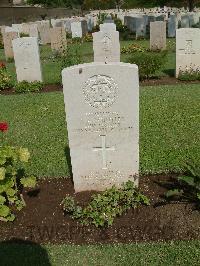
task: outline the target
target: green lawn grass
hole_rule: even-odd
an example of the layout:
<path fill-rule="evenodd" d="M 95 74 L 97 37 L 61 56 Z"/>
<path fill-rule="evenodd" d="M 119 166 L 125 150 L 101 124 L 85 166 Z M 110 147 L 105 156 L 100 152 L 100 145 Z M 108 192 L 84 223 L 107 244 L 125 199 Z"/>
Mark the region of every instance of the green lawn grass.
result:
<path fill-rule="evenodd" d="M 157 173 L 171 171 L 176 171 L 180 172 L 184 166 L 184 162 L 190 158 L 199 163 L 200 161 L 200 117 L 199 113 L 200 107 L 200 89 L 198 84 L 192 85 L 161 86 L 151 87 L 140 87 L 140 170 L 142 174 L 149 173 Z M 65 118 L 63 94 L 60 92 L 48 93 L 4 96 L 6 95 L 0 95 L 0 121 L 7 120 L 10 125 L 10 129 L 7 135 L 7 142 L 16 145 L 28 147 L 32 155 L 32 159 L 31 164 L 28 168 L 28 172 L 39 176 L 54 177 L 69 176 L 69 167 L 67 161 L 69 154 L 65 152 L 68 144 Z"/>
<path fill-rule="evenodd" d="M 73 265 L 88 266 L 128 266 L 132 265 L 139 266 L 157 266 L 161 265 L 166 266 L 174 266 L 179 265 L 183 266 L 194 265 L 192 266 L 199 265 L 200 255 L 200 241 L 183 241 L 179 242 L 138 244 L 95 245 L 82 246 L 66 245 L 48 245 L 44 246 L 34 245 L 25 245 L 0 243 L 0 256 L 1 260 L 0 262 L 2 266 L 43 266 L 51 265 L 56 266 L 69 266 Z"/>
<path fill-rule="evenodd" d="M 183 171 L 184 162 L 190 157 L 199 164 L 200 160 L 200 117 L 199 113 L 200 107 L 200 90 L 199 85 L 176 85 L 170 86 L 144 87 L 140 88 L 140 170 L 142 174 L 170 171 Z M 40 177 L 64 177 L 69 176 L 69 154 L 66 148 L 68 144 L 64 107 L 63 93 L 58 92 L 39 94 L 13 95 L 7 96 L 0 95 L 0 121 L 4 120 L 9 122 L 10 128 L 5 140 L 8 144 L 28 147 L 32 156 L 31 164 L 28 168 L 28 172 Z M 199 265 L 200 255 L 200 241 L 189 241 L 187 242 L 180 242 L 136 244 L 74 246 L 70 245 L 48 245 L 44 246 L 34 245 L 15 245 L 8 243 L 0 243 L 0 265 L 30 266 L 49 265 L 63 266 L 72 265 L 103 265 L 107 266 L 118 265 L 153 265 Z M 47 85 L 61 82 L 60 71 L 60 60 L 52 57 L 52 53 L 49 45 L 40 48 L 44 80 Z M 167 40 L 168 54 L 168 61 L 158 75 L 173 75 L 175 67 L 175 40 Z M 84 43 L 80 49 L 84 62 L 93 62 L 92 43 Z M 148 40 L 141 41 L 121 41 L 121 47 L 126 46 L 133 42 L 146 47 L 150 46 Z M 16 79 L 14 62 L 7 64 L 14 81 Z M 0 61 L 5 59 L 2 49 L 0 51 Z M 128 56 L 122 54 L 121 61 L 125 62 Z"/>
<path fill-rule="evenodd" d="M 51 50 L 50 45 L 46 45 L 44 46 L 40 46 L 40 53 L 42 69 L 44 81 L 45 84 L 52 84 L 61 83 L 61 64 L 60 59 L 54 56 Z M 167 42 L 167 51 L 168 49 L 167 62 L 158 73 L 157 72 L 158 76 L 166 76 L 173 75 L 175 71 L 175 39 L 168 39 Z M 80 45 L 79 52 L 81 56 L 82 62 L 86 63 L 93 62 L 93 51 L 92 42 L 85 42 Z M 149 48 L 149 40 L 129 40 L 127 41 L 121 41 L 121 48 L 129 45 L 133 43 L 140 45 L 144 47 Z M 11 74 L 14 81 L 16 81 L 16 76 L 14 62 L 11 62 L 7 64 L 8 69 Z M 127 60 L 130 55 L 121 54 L 121 62 L 127 62 Z M 4 52 L 3 49 L 0 49 L 0 61 L 5 60 Z M 73 45 L 71 50 L 76 49 L 76 45 Z"/>

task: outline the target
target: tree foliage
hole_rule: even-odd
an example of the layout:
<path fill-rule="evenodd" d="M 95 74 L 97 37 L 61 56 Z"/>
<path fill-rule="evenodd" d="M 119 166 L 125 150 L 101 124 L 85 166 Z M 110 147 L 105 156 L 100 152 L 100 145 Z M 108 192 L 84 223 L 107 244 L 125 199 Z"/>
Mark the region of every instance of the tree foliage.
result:
<path fill-rule="evenodd" d="M 116 9 L 123 8 L 132 8 L 141 7 L 139 8 L 148 7 L 164 6 L 181 7 L 188 7 L 191 12 L 195 6 L 200 6 L 200 0 L 166 0 L 149 0 L 151 1 L 145 0 L 27 0 L 27 3 L 33 5 L 41 5 L 45 7 L 68 7 L 66 8 L 80 7 L 88 10 L 91 9 L 103 9 L 118 8 Z"/>
<path fill-rule="evenodd" d="M 84 0 L 27 0 L 27 3 L 31 5 L 40 5 L 44 7 L 70 7 L 68 8 L 77 7 L 81 7 L 83 4 Z"/>

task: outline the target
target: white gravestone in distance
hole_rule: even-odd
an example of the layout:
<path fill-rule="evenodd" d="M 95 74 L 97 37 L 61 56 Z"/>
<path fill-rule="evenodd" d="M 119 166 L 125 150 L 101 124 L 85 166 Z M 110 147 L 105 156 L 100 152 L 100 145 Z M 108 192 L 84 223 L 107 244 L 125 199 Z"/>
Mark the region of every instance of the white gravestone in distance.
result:
<path fill-rule="evenodd" d="M 69 140 L 74 186 L 76 192 L 90 190 L 102 191 L 115 185 L 118 187 L 124 182 L 128 180 L 134 181 L 138 186 L 139 162 L 139 93 L 138 66 L 124 63 L 90 63 L 67 68 L 62 71 L 63 88 Z"/>
<path fill-rule="evenodd" d="M 101 25 L 100 26 L 100 31 L 98 32 L 93 33 L 93 44 L 94 58 L 94 62 L 102 62 L 106 63 L 111 62 L 120 62 L 120 47 L 119 36 L 119 32 L 115 30 L 116 26 L 115 24 L 111 23 L 105 23 Z"/>
<path fill-rule="evenodd" d="M 195 70 L 193 71 L 200 70 L 200 29 L 196 28 L 184 28 L 182 29 L 178 29 L 176 32 L 176 77 L 178 77 L 181 70 L 182 71 L 188 71 Z"/>
<path fill-rule="evenodd" d="M 17 76 L 17 81 L 21 81 L 25 80 L 29 82 L 38 81 L 42 81 L 41 67 L 40 60 L 39 52 L 38 39 L 35 37 L 25 37 L 21 38 L 18 38 L 12 41 L 13 47 L 15 64 Z"/>
<path fill-rule="evenodd" d="M 14 55 L 13 53 L 13 49 L 12 40 L 13 40 L 17 38 L 18 38 L 18 33 L 16 32 L 5 32 L 3 35 L 4 51 L 6 59 L 6 60 L 13 59 Z"/>
<path fill-rule="evenodd" d="M 154 22 L 151 22 L 150 25 L 150 50 L 154 51 L 157 50 L 165 50 L 166 48 L 166 22 L 158 21 Z"/>

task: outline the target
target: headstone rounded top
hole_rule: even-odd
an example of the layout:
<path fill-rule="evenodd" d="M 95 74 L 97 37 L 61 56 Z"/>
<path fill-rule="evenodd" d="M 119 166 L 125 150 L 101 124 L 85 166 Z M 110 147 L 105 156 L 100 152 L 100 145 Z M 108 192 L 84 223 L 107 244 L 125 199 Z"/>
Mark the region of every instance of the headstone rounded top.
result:
<path fill-rule="evenodd" d="M 114 22 L 111 15 L 107 15 L 104 21 L 104 23 L 114 23 Z"/>

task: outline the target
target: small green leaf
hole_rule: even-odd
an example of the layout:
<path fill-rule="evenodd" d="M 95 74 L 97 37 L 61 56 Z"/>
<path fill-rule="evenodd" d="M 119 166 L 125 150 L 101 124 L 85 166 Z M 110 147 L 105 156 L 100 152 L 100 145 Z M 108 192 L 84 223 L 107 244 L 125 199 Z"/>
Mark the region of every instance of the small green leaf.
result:
<path fill-rule="evenodd" d="M 10 214 L 10 210 L 9 207 L 8 207 L 4 205 L 3 205 L 1 206 L 0 207 L 0 217 L 4 217 L 4 218 L 8 216 Z"/>
<path fill-rule="evenodd" d="M 167 198 L 177 196 L 181 196 L 183 192 L 182 190 L 176 189 L 172 189 L 174 190 L 170 190 L 165 194 Z"/>
<path fill-rule="evenodd" d="M 195 178 L 191 176 L 179 176 L 178 178 L 179 182 L 180 180 L 185 182 L 189 185 L 191 186 L 195 186 Z"/>
<path fill-rule="evenodd" d="M 2 205 L 6 202 L 6 198 L 4 196 L 0 195 L 0 205 Z"/>
<path fill-rule="evenodd" d="M 22 178 L 21 179 L 20 181 L 23 186 L 26 187 L 32 188 L 35 187 L 36 183 L 36 177 L 32 176 L 28 177 Z"/>

